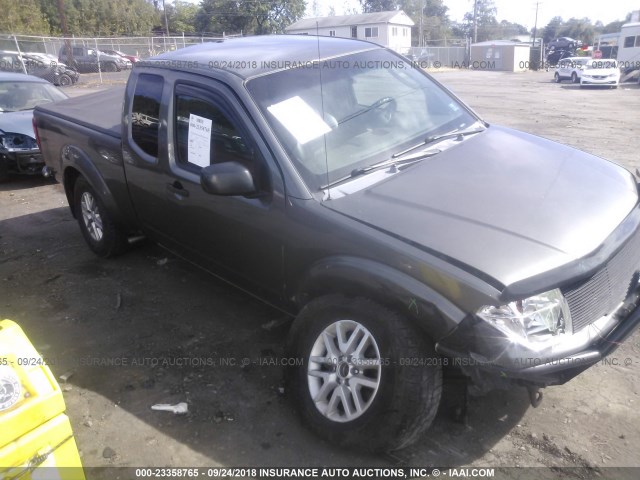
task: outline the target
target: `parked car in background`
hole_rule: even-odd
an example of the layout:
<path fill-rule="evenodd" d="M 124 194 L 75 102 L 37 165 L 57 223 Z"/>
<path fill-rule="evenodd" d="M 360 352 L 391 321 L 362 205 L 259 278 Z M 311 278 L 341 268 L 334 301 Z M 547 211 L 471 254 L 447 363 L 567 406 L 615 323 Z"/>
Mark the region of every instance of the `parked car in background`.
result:
<path fill-rule="evenodd" d="M 127 60 L 128 60 L 133 64 L 139 61 L 141 59 L 140 58 L 134 55 L 129 55 L 117 50 L 100 50 L 103 52 L 110 55 L 119 56 Z"/>
<path fill-rule="evenodd" d="M 96 72 L 99 70 L 106 72 L 116 72 L 121 70 L 127 68 L 127 63 L 122 57 L 111 55 L 101 53 L 95 49 L 82 46 L 73 46 L 69 49 L 65 46 L 61 46 L 59 53 L 59 61 L 68 65 L 82 72 Z"/>
<path fill-rule="evenodd" d="M 41 78 L 25 74 L 0 72 L 0 182 L 8 180 L 10 173 L 16 173 L 32 175 L 41 173 L 44 163 L 37 144 L 32 124 L 33 110 L 36 106 L 61 100 L 66 99 L 67 95 L 57 88 Z"/>
<path fill-rule="evenodd" d="M 37 54 L 27 53 L 20 53 L 16 51 L 0 51 L 0 71 L 20 73 L 25 73 L 42 78 L 56 85 L 63 86 L 72 85 L 78 81 L 79 75 L 76 71 L 65 65 L 57 62 L 53 62 L 47 58 L 43 58 Z"/>
<path fill-rule="evenodd" d="M 76 70 L 66 65 L 66 64 L 51 60 L 47 57 L 31 53 L 24 53 L 23 56 L 27 65 L 27 69 L 28 73 L 45 79 L 53 83 L 58 86 L 67 86 L 75 84 L 79 81 L 80 75 Z M 49 76 L 42 76 L 37 73 L 37 70 L 32 71 L 29 69 L 29 65 L 33 65 L 37 68 L 46 69 L 52 72 L 52 76 L 53 80 L 50 80 Z"/>
<path fill-rule="evenodd" d="M 413 49 L 406 57 L 413 62 L 418 63 L 420 68 L 425 68 L 430 66 L 434 56 L 435 55 L 426 48 L 420 49 Z"/>
<path fill-rule="evenodd" d="M 554 78 L 555 82 L 559 83 L 564 80 L 570 80 L 574 83 L 578 83 L 585 65 L 590 58 L 586 57 L 568 57 L 559 61 L 554 74 Z"/>
<path fill-rule="evenodd" d="M 553 40 L 547 45 L 550 49 L 552 48 L 557 50 L 560 49 L 574 49 L 582 45 L 582 42 L 569 37 L 560 37 Z"/>
<path fill-rule="evenodd" d="M 611 88 L 617 88 L 619 84 L 621 74 L 617 61 L 613 59 L 590 59 L 585 66 L 580 79 L 580 86 L 607 86 Z"/>

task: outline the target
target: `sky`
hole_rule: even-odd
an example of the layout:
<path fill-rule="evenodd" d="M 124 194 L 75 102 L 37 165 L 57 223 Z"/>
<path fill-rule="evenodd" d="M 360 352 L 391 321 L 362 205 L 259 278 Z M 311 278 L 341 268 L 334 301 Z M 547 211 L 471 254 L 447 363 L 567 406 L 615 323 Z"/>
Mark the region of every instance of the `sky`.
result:
<path fill-rule="evenodd" d="M 547 0 L 539 2 L 537 27 L 544 27 L 555 16 L 560 16 L 565 20 L 574 17 L 580 18 L 587 17 L 594 23 L 599 20 L 605 24 L 618 20 L 623 20 L 628 13 L 634 10 L 640 10 L 640 0 Z M 531 29 L 535 22 L 536 0 L 493 0 L 497 10 L 497 21 L 505 20 L 521 24 Z M 453 21 L 461 21 L 465 13 L 473 9 L 473 0 L 444 0 L 444 4 L 449 8 L 449 18 Z M 343 14 L 345 5 L 359 6 L 358 0 L 318 0 L 323 15 L 327 13 L 332 4 L 338 14 Z M 312 0 L 307 0 L 309 15 Z"/>

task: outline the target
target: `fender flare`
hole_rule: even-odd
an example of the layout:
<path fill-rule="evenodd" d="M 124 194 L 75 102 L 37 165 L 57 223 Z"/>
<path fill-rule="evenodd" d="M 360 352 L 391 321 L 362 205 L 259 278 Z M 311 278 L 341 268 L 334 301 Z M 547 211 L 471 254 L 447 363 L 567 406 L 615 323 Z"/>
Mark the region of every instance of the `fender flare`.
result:
<path fill-rule="evenodd" d="M 300 279 L 299 286 L 293 299 L 299 309 L 314 298 L 331 293 L 342 293 L 353 296 L 365 296 L 399 312 L 423 330 L 434 342 L 450 333 L 466 317 L 466 313 L 443 296 L 420 281 L 390 266 L 365 258 L 349 256 L 332 256 L 314 263 Z"/>
<path fill-rule="evenodd" d="M 66 196 L 73 216 L 77 219 L 76 215 L 74 201 L 74 188 L 75 182 L 78 176 L 82 176 L 100 197 L 100 199 L 111 216 L 116 223 L 124 224 L 123 219 L 111 190 L 109 189 L 100 172 L 88 155 L 77 146 L 67 145 L 62 148 L 61 157 L 61 163 L 63 174 L 63 183 Z"/>

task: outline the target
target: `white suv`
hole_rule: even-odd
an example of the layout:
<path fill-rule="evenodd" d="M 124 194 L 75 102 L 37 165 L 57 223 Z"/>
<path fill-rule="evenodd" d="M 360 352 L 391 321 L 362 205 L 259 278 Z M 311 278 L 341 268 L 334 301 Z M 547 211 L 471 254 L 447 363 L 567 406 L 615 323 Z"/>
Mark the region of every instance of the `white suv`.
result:
<path fill-rule="evenodd" d="M 579 82 L 585 65 L 592 58 L 588 57 L 568 57 L 561 60 L 556 68 L 554 76 L 555 82 L 559 83 L 563 80 L 571 80 L 573 84 Z"/>

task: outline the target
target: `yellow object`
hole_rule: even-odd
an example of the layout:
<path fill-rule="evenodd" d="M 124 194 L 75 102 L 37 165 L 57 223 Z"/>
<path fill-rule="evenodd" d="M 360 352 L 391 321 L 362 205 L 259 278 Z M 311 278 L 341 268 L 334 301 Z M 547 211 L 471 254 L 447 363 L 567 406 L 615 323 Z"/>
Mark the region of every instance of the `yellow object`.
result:
<path fill-rule="evenodd" d="M 65 405 L 61 390 L 51 371 L 18 325 L 11 320 L 2 320 L 0 324 L 0 480 L 36 480 L 41 479 L 86 480 L 68 416 L 64 415 Z"/>

